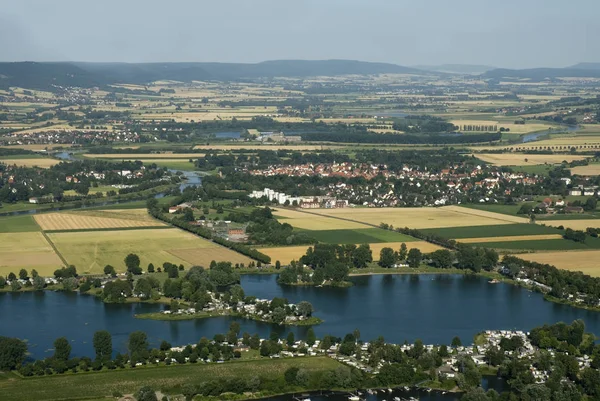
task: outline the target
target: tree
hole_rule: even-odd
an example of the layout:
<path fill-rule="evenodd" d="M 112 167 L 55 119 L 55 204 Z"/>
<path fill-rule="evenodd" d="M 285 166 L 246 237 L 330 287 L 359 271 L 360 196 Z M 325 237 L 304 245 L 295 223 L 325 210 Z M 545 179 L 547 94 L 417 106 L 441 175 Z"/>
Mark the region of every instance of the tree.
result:
<path fill-rule="evenodd" d="M 405 243 L 402 243 L 400 249 L 399 255 L 399 259 L 400 261 L 404 261 L 406 259 L 408 251 Z"/>
<path fill-rule="evenodd" d="M 129 336 L 128 345 L 128 349 L 133 360 L 135 354 L 139 358 L 143 354 L 147 352 L 148 348 L 148 342 L 146 333 L 139 331 L 134 331 Z"/>
<path fill-rule="evenodd" d="M 439 268 L 448 268 L 452 267 L 453 259 L 453 255 L 449 250 L 445 249 L 441 249 L 433 252 L 429 255 L 430 260 L 431 258 L 431 263 L 434 267 Z"/>
<path fill-rule="evenodd" d="M 381 267 L 388 268 L 392 268 L 396 261 L 396 258 L 393 249 L 388 247 L 383 247 L 380 252 L 380 257 L 379 264 Z"/>
<path fill-rule="evenodd" d="M 138 255 L 132 253 L 127 255 L 124 261 L 127 268 L 127 271 L 132 273 L 133 274 L 138 275 L 142 273 L 142 269 L 140 267 L 140 259 Z"/>
<path fill-rule="evenodd" d="M 275 268 L 276 270 L 280 270 L 281 266 L 281 263 L 278 259 L 275 264 Z"/>
<path fill-rule="evenodd" d="M 95 350 L 96 359 L 103 361 L 111 360 L 112 354 L 112 337 L 108 331 L 102 330 L 94 333 L 93 340 L 93 346 Z"/>
<path fill-rule="evenodd" d="M 422 258 L 422 254 L 420 250 L 416 248 L 412 248 L 408 251 L 407 258 L 407 262 L 410 268 L 418 268 L 420 265 Z"/>
<path fill-rule="evenodd" d="M 31 277 L 34 278 L 38 277 L 39 275 L 39 274 L 36 269 L 32 269 L 31 272 Z"/>
<path fill-rule="evenodd" d="M 68 341 L 65 337 L 60 337 L 55 340 L 54 345 L 55 350 L 54 355 L 54 359 L 67 362 L 66 361 L 69 359 L 71 351 L 71 346 Z"/>
<path fill-rule="evenodd" d="M 155 272 L 155 268 L 153 264 L 151 263 L 150 262 L 147 268 L 148 273 L 153 273 Z"/>
<path fill-rule="evenodd" d="M 307 332 L 306 338 L 306 342 L 309 346 L 313 346 L 314 345 L 316 341 L 316 337 L 314 331 L 312 327 L 310 327 Z"/>
<path fill-rule="evenodd" d="M 356 268 L 363 268 L 367 267 L 367 265 L 373 261 L 373 256 L 369 244 L 362 244 L 353 251 L 351 256 L 352 260 L 352 265 Z"/>
<path fill-rule="evenodd" d="M 287 336 L 287 345 L 290 346 L 294 345 L 295 341 L 295 337 L 294 333 L 290 331 Z"/>
<path fill-rule="evenodd" d="M 356 341 L 358 342 L 360 338 L 360 331 L 357 327 L 353 332 L 353 335 Z"/>
<path fill-rule="evenodd" d="M 462 346 L 462 344 L 461 339 L 457 336 L 455 336 L 452 340 L 451 346 L 454 348 L 456 348 Z"/>
<path fill-rule="evenodd" d="M 22 280 L 27 280 L 28 278 L 28 273 L 25 269 L 21 269 L 19 272 L 19 279 Z"/>
<path fill-rule="evenodd" d="M 285 309 L 281 307 L 278 307 L 273 310 L 272 317 L 273 322 L 279 324 L 283 323 L 285 321 L 286 315 Z"/>
<path fill-rule="evenodd" d="M 306 301 L 301 301 L 297 306 L 297 311 L 302 317 L 306 318 L 311 316 L 314 310 L 312 304 Z"/>
<path fill-rule="evenodd" d="M 147 386 L 145 386 L 140 389 L 135 395 L 136 400 L 139 401 L 158 401 L 156 394 L 154 390 Z"/>
<path fill-rule="evenodd" d="M 230 325 L 230 331 L 234 332 L 236 335 L 236 337 L 239 333 L 241 329 L 241 326 L 239 322 L 235 321 L 233 321 Z"/>
<path fill-rule="evenodd" d="M 33 278 L 33 286 L 35 290 L 40 290 L 44 289 L 45 285 L 46 285 L 45 281 L 42 277 L 38 276 L 37 276 Z"/>
<path fill-rule="evenodd" d="M 12 272 L 10 272 L 8 276 L 8 281 L 10 281 L 11 282 L 16 280 L 17 279 L 16 275 Z"/>
<path fill-rule="evenodd" d="M 27 351 L 27 347 L 26 343 L 16 338 L 0 337 L 0 371 L 6 371 L 16 369 L 22 364 L 25 359 Z"/>
<path fill-rule="evenodd" d="M 106 265 L 104 268 L 104 274 L 114 276 L 112 277 L 116 277 L 116 272 L 114 267 L 110 265 Z"/>

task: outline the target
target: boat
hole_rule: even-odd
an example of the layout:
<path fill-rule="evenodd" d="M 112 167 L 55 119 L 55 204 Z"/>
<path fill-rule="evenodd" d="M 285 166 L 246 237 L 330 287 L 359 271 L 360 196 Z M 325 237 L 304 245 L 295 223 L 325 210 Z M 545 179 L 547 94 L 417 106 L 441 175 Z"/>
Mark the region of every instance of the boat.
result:
<path fill-rule="evenodd" d="M 391 393 L 393 391 L 391 390 L 393 389 L 389 388 L 387 389 L 388 393 Z"/>
<path fill-rule="evenodd" d="M 409 390 L 409 387 L 408 386 L 404 386 L 404 390 L 407 391 Z"/>
<path fill-rule="evenodd" d="M 394 397 L 394 401 L 401 401 L 400 397 Z"/>
<path fill-rule="evenodd" d="M 488 283 L 493 284 L 501 283 L 500 282 L 500 281 L 494 278 L 494 279 L 488 281 Z"/>
<path fill-rule="evenodd" d="M 350 395 L 349 397 L 348 395 L 348 400 L 351 401 L 361 401 L 360 397 L 357 395 Z"/>

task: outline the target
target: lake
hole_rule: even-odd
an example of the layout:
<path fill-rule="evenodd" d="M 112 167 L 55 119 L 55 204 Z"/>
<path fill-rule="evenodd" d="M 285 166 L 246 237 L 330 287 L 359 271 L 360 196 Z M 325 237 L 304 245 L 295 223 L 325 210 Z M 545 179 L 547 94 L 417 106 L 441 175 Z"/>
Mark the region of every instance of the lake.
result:
<path fill-rule="evenodd" d="M 587 330 L 600 335 L 600 313 L 574 308 L 545 301 L 540 294 L 506 284 L 489 284 L 485 278 L 454 275 L 384 275 L 353 277 L 354 286 L 349 288 L 284 287 L 277 285 L 275 275 L 247 275 L 242 277 L 242 285 L 247 295 L 254 295 L 260 298 L 285 297 L 295 303 L 304 300 L 311 302 L 315 308 L 315 315 L 326 321 L 314 328 L 318 337 L 327 334 L 342 336 L 358 328 L 364 341 L 383 335 L 388 342 L 400 343 L 421 338 L 425 343 L 448 344 L 456 334 L 466 343 L 470 343 L 476 333 L 488 329 L 512 329 L 527 330 L 539 325 L 581 319 L 586 322 Z M 0 329 L 0 335 L 27 339 L 32 357 L 39 358 L 52 355 L 52 343 L 57 337 L 64 336 L 71 340 L 74 355 L 93 355 L 92 338 L 96 330 L 107 330 L 112 333 L 114 349 L 125 353 L 128 334 L 137 330 L 146 331 L 153 346 L 157 346 L 163 339 L 175 345 L 195 343 L 203 336 L 211 337 L 218 333 L 226 333 L 233 318 L 225 317 L 184 321 L 159 321 L 134 319 L 133 314 L 159 311 L 163 306 L 146 304 L 106 305 L 93 296 L 45 291 L 38 293 L 0 293 L 0 315 L 3 319 Z M 241 323 L 242 330 L 266 338 L 273 329 L 283 336 L 292 330 L 299 339 L 306 334 L 308 327 L 284 327 L 243 319 L 235 319 Z"/>

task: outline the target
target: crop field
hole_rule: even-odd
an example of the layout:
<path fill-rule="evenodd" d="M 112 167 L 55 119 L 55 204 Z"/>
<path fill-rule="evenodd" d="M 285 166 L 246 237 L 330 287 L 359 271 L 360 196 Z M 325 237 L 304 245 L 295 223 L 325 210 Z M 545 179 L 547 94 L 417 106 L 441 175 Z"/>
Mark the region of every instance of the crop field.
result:
<path fill-rule="evenodd" d="M 246 266 L 253 260 L 241 254 L 226 248 L 213 244 L 215 246 L 211 247 L 198 249 L 178 249 L 168 250 L 167 252 L 174 256 L 187 262 L 188 264 L 209 267 L 211 261 L 224 261 L 234 263 L 232 264 L 242 263 Z"/>
<path fill-rule="evenodd" d="M 36 232 L 40 231 L 40 227 L 35 221 L 32 216 L 25 215 L 21 216 L 0 217 L 0 233 L 21 232 Z"/>
<path fill-rule="evenodd" d="M 590 176 L 595 176 L 600 175 L 600 164 L 591 164 L 587 166 L 578 166 L 570 169 L 570 170 L 573 175 Z"/>
<path fill-rule="evenodd" d="M 106 371 L 95 373 L 57 375 L 22 379 L 16 377 L 11 380 L 0 380 L 0 389 L 3 401 L 48 401 L 110 397 L 113 393 L 130 394 L 134 393 L 142 387 L 147 386 L 166 392 L 179 391 L 184 384 L 193 383 L 197 384 L 217 378 L 248 378 L 254 376 L 283 377 L 284 372 L 292 366 L 312 372 L 317 372 L 335 369 L 341 365 L 335 360 L 325 357 L 271 359 L 229 362 L 221 364 L 191 364 L 154 367 L 142 367 L 133 369 Z"/>
<path fill-rule="evenodd" d="M 323 230 L 342 230 L 365 229 L 372 228 L 368 225 L 363 223 L 331 218 L 325 215 L 317 215 L 299 211 L 287 209 L 276 209 L 273 213 L 276 218 L 281 218 L 280 223 L 287 223 L 297 228 L 314 231 Z"/>
<path fill-rule="evenodd" d="M 122 153 L 120 154 L 84 154 L 83 156 L 87 158 L 114 159 L 137 160 L 148 161 L 147 159 L 153 160 L 162 159 L 183 159 L 187 160 L 191 159 L 195 159 L 206 156 L 201 153 L 133 153 Z"/>
<path fill-rule="evenodd" d="M 545 235 L 537 235 L 507 236 L 489 237 L 467 238 L 459 239 L 459 242 L 464 243 L 476 243 L 480 244 L 485 243 L 501 242 L 516 241 L 527 241 L 555 239 L 562 239 L 562 236 L 559 234 L 549 234 Z"/>
<path fill-rule="evenodd" d="M 120 211 L 116 210 L 108 211 L 98 211 L 68 212 L 41 214 L 35 215 L 35 220 L 44 231 L 69 230 L 87 230 L 117 228 L 152 227 L 166 226 L 163 222 L 158 221 L 149 216 L 145 210 L 131 209 L 133 210 Z"/>
<path fill-rule="evenodd" d="M 544 224 L 550 225 L 555 227 L 562 226 L 576 230 L 581 230 L 585 231 L 587 227 L 600 228 L 600 219 L 574 219 L 572 220 L 550 220 L 544 221 Z"/>
<path fill-rule="evenodd" d="M 461 120 L 452 120 L 449 122 L 460 127 L 467 125 L 478 125 L 485 126 L 496 125 L 498 128 L 503 127 L 511 130 L 506 134 L 521 134 L 539 131 L 548 130 L 549 128 L 553 128 L 553 126 L 549 124 L 539 123 L 515 124 L 512 122 L 505 122 L 494 120 L 472 120 L 465 119 Z"/>
<path fill-rule="evenodd" d="M 355 222 L 378 226 L 382 222 L 398 227 L 406 227 L 419 229 L 468 226 L 482 226 L 519 223 L 525 223 L 529 220 L 519 217 L 454 206 L 447 206 L 438 208 L 353 208 L 331 209 L 315 209 L 310 212 L 316 214 L 350 220 Z"/>
<path fill-rule="evenodd" d="M 43 158 L 0 158 L 0 163 L 3 163 L 7 165 L 14 165 L 26 167 L 32 167 L 49 168 L 61 162 L 57 159 Z"/>
<path fill-rule="evenodd" d="M 305 245 L 300 246 L 281 247 L 263 248 L 257 249 L 266 255 L 270 256 L 273 262 L 278 260 L 282 263 L 287 264 L 294 260 L 299 260 L 306 252 L 309 246 Z M 375 261 L 379 259 L 380 252 L 382 248 L 387 247 L 393 248 L 395 251 L 399 250 L 402 243 L 405 242 L 408 249 L 413 248 L 418 248 L 424 253 L 429 253 L 442 248 L 430 243 L 413 239 L 411 242 L 406 241 L 389 243 L 373 243 L 369 244 Z"/>
<path fill-rule="evenodd" d="M 562 235 L 556 228 L 533 224 L 503 224 L 501 225 L 479 226 L 470 226 L 446 228 L 426 229 L 421 231 L 428 233 L 434 233 L 445 238 L 454 239 L 471 239 L 481 237 L 498 237 L 521 236 L 548 235 Z"/>
<path fill-rule="evenodd" d="M 141 265 L 144 269 L 150 262 L 157 266 L 167 262 L 182 264 L 186 267 L 195 264 L 174 255 L 174 253 L 214 248 L 224 251 L 228 250 L 208 241 L 181 230 L 173 228 L 171 229 L 155 229 L 75 232 L 49 233 L 48 236 L 61 254 L 69 263 L 75 265 L 81 273 L 101 273 L 105 265 L 110 264 L 119 272 L 126 270 L 123 261 L 129 252 L 137 254 L 141 260 Z M 225 257 L 215 258 L 219 260 L 225 260 L 229 253 L 224 252 Z M 211 255 L 219 256 L 212 249 L 210 249 Z"/>
<path fill-rule="evenodd" d="M 334 244 L 352 244 L 398 242 L 407 242 L 416 241 L 416 239 L 412 237 L 392 231 L 375 228 L 365 228 L 367 229 L 341 230 L 330 230 L 308 231 L 306 233 L 320 242 Z"/>
<path fill-rule="evenodd" d="M 517 166 L 536 165 L 548 163 L 549 164 L 561 163 L 564 161 L 570 162 L 574 160 L 583 160 L 587 156 L 559 154 L 527 154 L 513 153 L 491 154 L 477 153 L 475 157 L 488 163 L 499 166 Z"/>
<path fill-rule="evenodd" d="M 0 275 L 6 276 L 11 272 L 18 274 L 19 270 L 23 268 L 30 272 L 31 269 L 35 269 L 42 275 L 52 276 L 53 272 L 58 268 L 64 265 L 51 246 L 40 232 L 25 232 L 19 233 L 13 232 L 11 233 L 0 233 Z"/>
<path fill-rule="evenodd" d="M 580 271 L 594 277 L 600 277 L 600 265 L 598 262 L 600 259 L 600 251 L 596 250 L 588 250 L 584 251 L 560 252 L 543 252 L 519 255 L 519 257 L 523 259 L 540 263 L 553 265 L 559 268 L 574 271 Z"/>
<path fill-rule="evenodd" d="M 238 150 L 242 149 L 255 150 L 280 150 L 303 151 L 309 151 L 340 148 L 344 146 L 328 145 L 308 145 L 302 144 L 294 145 L 272 144 L 264 144 L 256 143 L 254 144 L 234 144 L 236 145 L 224 144 L 197 145 L 193 148 L 194 150 L 198 149 L 213 150 Z"/>
<path fill-rule="evenodd" d="M 538 149 L 541 147 L 549 147 L 560 150 L 568 150 L 571 146 L 593 149 L 600 148 L 600 135 L 562 135 L 564 136 L 559 136 L 548 139 L 513 146 L 514 149 L 525 150 Z"/>
<path fill-rule="evenodd" d="M 581 243 L 569 240 L 561 239 L 545 239 L 543 240 L 524 240 L 489 242 L 472 242 L 471 245 L 478 247 L 494 248 L 500 250 L 510 250 L 519 251 L 523 250 L 536 251 L 553 251 L 580 250 L 597 248 L 597 246 L 591 246 L 586 243 Z"/>

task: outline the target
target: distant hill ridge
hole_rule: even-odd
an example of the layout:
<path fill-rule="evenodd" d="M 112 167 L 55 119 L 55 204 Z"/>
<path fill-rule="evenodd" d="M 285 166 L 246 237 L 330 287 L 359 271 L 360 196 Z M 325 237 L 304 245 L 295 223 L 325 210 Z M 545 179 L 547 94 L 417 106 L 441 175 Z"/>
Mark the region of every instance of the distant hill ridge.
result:
<path fill-rule="evenodd" d="M 48 89 L 52 85 L 90 87 L 120 83 L 143 84 L 160 80 L 170 80 L 188 82 L 195 80 L 218 80 L 226 81 L 246 79 L 281 77 L 293 77 L 355 75 L 364 75 L 388 73 L 417 74 L 430 74 L 417 69 L 386 63 L 380 63 L 345 60 L 325 60 L 321 61 L 299 60 L 278 60 L 252 64 L 201 62 L 197 63 L 97 63 L 75 62 L 8 62 L 0 63 L 0 87 L 16 86 L 37 89 Z"/>

